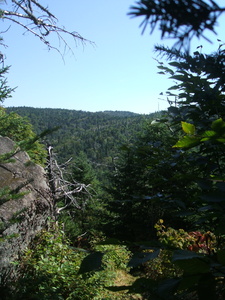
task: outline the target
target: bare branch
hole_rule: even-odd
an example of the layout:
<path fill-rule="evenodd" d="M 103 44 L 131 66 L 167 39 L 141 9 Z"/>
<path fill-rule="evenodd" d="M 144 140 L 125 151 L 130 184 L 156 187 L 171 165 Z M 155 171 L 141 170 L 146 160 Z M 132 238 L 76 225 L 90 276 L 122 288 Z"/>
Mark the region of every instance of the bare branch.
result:
<path fill-rule="evenodd" d="M 5 17 L 6 16 L 13 16 L 11 17 L 15 16 L 20 18 L 24 18 L 29 19 L 29 17 L 27 15 L 21 14 L 17 12 L 9 11 L 5 10 L 3 12 Z"/>
<path fill-rule="evenodd" d="M 68 161 L 62 165 L 59 165 L 55 156 L 53 149 L 50 145 L 48 148 L 48 163 L 47 167 L 49 179 L 49 181 L 53 195 L 53 197 L 56 203 L 61 200 L 64 200 L 65 205 L 62 207 L 56 209 L 56 213 L 58 214 L 64 209 L 73 207 L 73 208 L 81 210 L 84 209 L 89 200 L 93 197 L 90 192 L 91 186 L 80 183 L 73 179 L 69 181 L 63 176 L 66 172 L 66 168 L 71 160 Z"/>
<path fill-rule="evenodd" d="M 53 18 L 57 19 L 48 9 L 43 7 L 41 4 L 34 0 L 31 1 L 34 3 L 39 9 L 40 7 L 40 11 L 41 10 L 48 14 L 48 16 Z M 29 2 L 30 10 L 32 10 L 31 7 L 30 3 Z"/>
<path fill-rule="evenodd" d="M 54 49 L 61 53 L 59 50 L 60 42 L 62 42 L 64 46 L 64 54 L 66 49 L 70 50 L 73 53 L 71 46 L 66 42 L 66 37 L 71 37 L 75 42 L 76 47 L 79 40 L 83 45 L 87 42 L 93 44 L 94 43 L 86 39 L 79 34 L 75 31 L 70 31 L 61 26 L 57 25 L 58 20 L 49 10 L 49 9 L 40 4 L 38 0 L 10 0 L 9 2 L 5 1 L 5 3 L 11 2 L 11 9 L 4 10 L 0 10 L 1 14 L 1 19 L 9 21 L 14 23 L 25 29 L 28 32 L 39 38 L 49 49 Z M 58 38 L 59 42 L 59 46 L 53 45 L 48 38 L 55 34 Z M 30 24 L 24 21 L 31 20 Z"/>

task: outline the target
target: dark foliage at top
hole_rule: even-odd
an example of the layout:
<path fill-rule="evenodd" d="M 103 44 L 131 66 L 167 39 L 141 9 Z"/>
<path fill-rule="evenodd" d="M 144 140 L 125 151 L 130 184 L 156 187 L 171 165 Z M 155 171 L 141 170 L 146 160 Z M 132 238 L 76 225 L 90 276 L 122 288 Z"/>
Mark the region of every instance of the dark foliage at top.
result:
<path fill-rule="evenodd" d="M 181 47 L 185 47 L 188 51 L 190 40 L 194 37 L 203 37 L 208 40 L 204 34 L 207 29 L 215 33 L 215 26 L 218 18 L 225 9 L 218 6 L 214 1 L 210 0 L 209 4 L 201 0 L 191 1 L 193 0 L 152 0 L 154 1 L 147 0 L 137 1 L 136 6 L 132 6 L 129 14 L 136 17 L 139 16 L 144 16 L 144 20 L 141 24 L 144 33 L 147 26 L 150 25 L 152 33 L 158 24 L 161 31 L 161 37 L 175 38 L 179 41 L 174 45 Z"/>

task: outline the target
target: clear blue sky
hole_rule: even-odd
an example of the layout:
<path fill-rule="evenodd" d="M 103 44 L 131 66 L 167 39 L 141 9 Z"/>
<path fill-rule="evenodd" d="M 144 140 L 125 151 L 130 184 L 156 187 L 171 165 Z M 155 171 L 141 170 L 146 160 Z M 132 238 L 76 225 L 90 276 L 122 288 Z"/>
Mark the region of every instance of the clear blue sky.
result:
<path fill-rule="evenodd" d="M 18 87 L 11 98 L 4 102 L 4 106 L 23 106 L 61 108 L 89 111 L 121 110 L 147 114 L 155 111 L 167 108 L 167 102 L 160 100 L 158 95 L 174 83 L 158 73 L 157 62 L 153 59 L 157 56 L 153 51 L 155 44 L 173 45 L 172 41 L 160 41 L 160 33 L 156 32 L 152 35 L 148 35 L 148 29 L 143 36 L 139 27 L 142 20 L 141 18 L 132 19 L 127 15 L 129 8 L 136 1 L 128 0 L 120 0 L 116 1 L 106 0 L 66 0 L 62 1 L 48 0 L 39 2 L 46 6 L 58 17 L 60 25 L 64 25 L 68 30 L 76 31 L 86 38 L 94 42 L 95 46 L 88 44 L 84 46 L 78 43 L 77 47 L 72 40 L 68 39 L 68 43 L 73 48 L 74 56 L 70 53 L 66 54 L 63 61 L 58 53 L 53 50 L 49 51 L 38 39 L 28 34 L 23 35 L 24 30 L 14 25 L 3 36 L 7 48 L 2 50 L 6 55 L 6 64 L 12 66 L 8 75 L 8 82 L 11 87 Z M 195 41 L 192 47 L 193 52 L 199 44 L 203 44 L 206 53 L 216 50 L 216 45 L 211 45 L 203 41 Z M 219 19 L 221 25 L 218 29 L 218 36 L 213 36 L 214 42 L 218 37 L 225 42 L 225 29 L 224 31 L 225 17 Z M 8 26 L 5 21 L 4 27 Z M 57 46 L 57 38 L 55 42 Z"/>

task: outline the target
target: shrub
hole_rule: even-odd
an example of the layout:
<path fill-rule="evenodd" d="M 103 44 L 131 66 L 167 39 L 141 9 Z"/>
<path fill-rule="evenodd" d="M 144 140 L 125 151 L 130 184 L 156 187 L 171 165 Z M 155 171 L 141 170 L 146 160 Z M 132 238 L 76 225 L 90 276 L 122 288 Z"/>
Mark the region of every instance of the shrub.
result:
<path fill-rule="evenodd" d="M 21 269 L 21 274 L 20 278 L 14 287 L 13 295 L 10 295 L 9 299 L 16 300 L 24 299 L 31 300 L 39 299 L 46 300 L 71 300 L 76 299 L 80 300 L 91 299 L 114 299 L 106 297 L 109 291 L 104 286 L 112 285 L 117 275 L 116 271 L 118 268 L 126 270 L 126 264 L 130 255 L 124 246 L 108 245 L 97 245 L 95 250 L 104 252 L 102 269 L 98 271 L 92 271 L 81 273 L 80 269 L 83 259 L 89 255 L 89 251 L 82 249 L 72 248 L 64 233 L 56 224 L 50 231 L 43 231 L 35 240 L 32 247 L 26 250 L 20 262 L 18 262 Z"/>
<path fill-rule="evenodd" d="M 8 114 L 4 108 L 0 106 L 0 135 L 5 136 L 10 138 L 18 144 L 21 150 L 27 151 L 32 161 L 43 166 L 45 164 L 46 160 L 47 153 L 43 144 L 38 141 L 38 136 L 34 132 L 32 126 L 26 118 L 22 117 L 17 114 L 13 112 Z"/>

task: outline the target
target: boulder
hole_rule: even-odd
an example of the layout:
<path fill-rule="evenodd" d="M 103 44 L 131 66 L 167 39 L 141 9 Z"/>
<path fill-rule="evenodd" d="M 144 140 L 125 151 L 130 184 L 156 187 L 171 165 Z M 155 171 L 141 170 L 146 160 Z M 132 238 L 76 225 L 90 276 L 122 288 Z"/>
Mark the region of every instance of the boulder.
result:
<path fill-rule="evenodd" d="M 31 162 L 27 153 L 18 149 L 13 141 L 6 137 L 0 137 L 0 155 L 7 153 L 11 153 L 10 158 L 7 163 L 0 163 L 0 251 L 0 276 L 1 284 L 5 281 L 15 279 L 17 275 L 14 266 L 12 262 L 17 260 L 27 246 L 31 243 L 34 238 L 40 231 L 48 226 L 49 221 L 54 215 L 54 211 L 53 202 L 46 174 L 44 168 Z M 12 192 L 10 197 L 4 196 L 3 192 L 6 188 Z"/>

